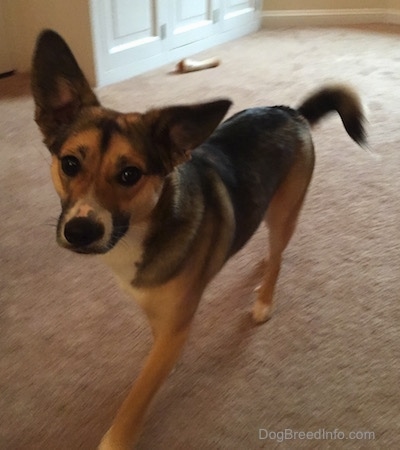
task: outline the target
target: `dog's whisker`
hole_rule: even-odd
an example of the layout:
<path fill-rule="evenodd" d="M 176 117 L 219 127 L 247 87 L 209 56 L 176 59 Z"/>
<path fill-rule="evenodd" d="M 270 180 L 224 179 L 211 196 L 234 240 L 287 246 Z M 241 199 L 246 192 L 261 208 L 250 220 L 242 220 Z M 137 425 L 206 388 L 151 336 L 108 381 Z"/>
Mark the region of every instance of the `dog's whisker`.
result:
<path fill-rule="evenodd" d="M 48 226 L 56 228 L 58 227 L 58 218 L 51 219 L 50 217 L 50 219 L 43 223 L 46 226 Z"/>
<path fill-rule="evenodd" d="M 132 249 L 133 251 L 133 248 L 131 244 L 126 238 L 122 237 L 119 241 L 121 244 L 121 245 L 125 247 L 125 249 L 130 250 Z"/>

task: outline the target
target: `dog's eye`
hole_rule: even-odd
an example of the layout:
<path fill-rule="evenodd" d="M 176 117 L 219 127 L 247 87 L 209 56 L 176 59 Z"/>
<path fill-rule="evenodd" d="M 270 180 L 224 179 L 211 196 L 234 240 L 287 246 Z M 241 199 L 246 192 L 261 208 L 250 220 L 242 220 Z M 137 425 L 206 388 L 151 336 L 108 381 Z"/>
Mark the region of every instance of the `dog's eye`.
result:
<path fill-rule="evenodd" d="M 80 170 L 81 168 L 80 162 L 79 159 L 74 156 L 64 156 L 61 160 L 61 167 L 63 171 L 67 176 L 72 177 L 76 176 Z"/>
<path fill-rule="evenodd" d="M 134 166 L 129 166 L 125 168 L 119 173 L 119 174 L 117 178 L 118 183 L 122 185 L 123 186 L 132 186 L 138 182 L 142 176 L 143 175 L 142 171 L 138 168 Z"/>

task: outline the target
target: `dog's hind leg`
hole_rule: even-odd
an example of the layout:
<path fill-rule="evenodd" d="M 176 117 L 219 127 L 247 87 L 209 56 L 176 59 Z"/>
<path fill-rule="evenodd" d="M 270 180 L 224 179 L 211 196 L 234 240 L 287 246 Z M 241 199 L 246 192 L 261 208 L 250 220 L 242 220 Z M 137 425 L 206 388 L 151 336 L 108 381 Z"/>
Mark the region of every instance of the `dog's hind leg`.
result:
<path fill-rule="evenodd" d="M 279 275 L 283 253 L 289 242 L 295 230 L 298 218 L 312 175 L 314 163 L 314 156 L 312 142 L 310 141 L 302 146 L 294 163 L 288 174 L 279 187 L 271 201 L 265 219 L 267 225 L 269 229 L 269 258 L 267 262 L 261 286 L 257 290 L 257 298 L 254 304 L 252 313 L 255 323 L 262 323 L 266 321 L 271 317 L 273 306 L 273 297 L 276 283 Z"/>

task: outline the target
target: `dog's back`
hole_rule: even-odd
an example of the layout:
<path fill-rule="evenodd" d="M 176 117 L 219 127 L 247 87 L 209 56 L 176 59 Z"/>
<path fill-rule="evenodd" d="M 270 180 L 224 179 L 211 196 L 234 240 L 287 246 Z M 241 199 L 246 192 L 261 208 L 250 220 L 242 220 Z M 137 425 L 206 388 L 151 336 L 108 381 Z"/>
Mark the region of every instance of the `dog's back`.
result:
<path fill-rule="evenodd" d="M 296 111 L 285 107 L 266 107 L 249 109 L 238 113 L 223 123 L 207 141 L 193 153 L 193 164 L 199 167 L 208 165 L 217 171 L 228 190 L 234 211 L 235 221 L 235 233 L 230 251 L 230 255 L 239 250 L 250 238 L 264 217 L 270 201 L 280 183 L 287 173 L 301 148 L 312 156 L 312 143 L 307 123 Z"/>
<path fill-rule="evenodd" d="M 296 159 L 302 158 L 308 167 L 308 171 L 312 172 L 314 164 L 314 151 L 310 128 L 327 114 L 334 111 L 338 112 L 349 135 L 359 144 L 363 144 L 365 137 L 363 112 L 357 96 L 346 86 L 332 86 L 317 91 L 308 97 L 297 110 L 284 106 L 252 108 L 239 112 L 221 124 L 208 140 L 192 153 L 192 160 L 188 166 L 193 165 L 205 175 L 212 169 L 216 172 L 227 188 L 234 211 L 235 223 L 235 231 L 229 256 L 239 250 L 253 234 L 264 217 L 271 199 Z"/>

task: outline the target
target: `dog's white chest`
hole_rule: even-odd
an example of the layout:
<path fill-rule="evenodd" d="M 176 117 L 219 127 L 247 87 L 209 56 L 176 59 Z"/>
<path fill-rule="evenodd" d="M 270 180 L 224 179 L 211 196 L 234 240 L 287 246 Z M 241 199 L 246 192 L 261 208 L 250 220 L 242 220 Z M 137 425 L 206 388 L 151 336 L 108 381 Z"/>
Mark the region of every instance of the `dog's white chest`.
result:
<path fill-rule="evenodd" d="M 122 288 L 132 294 L 132 282 L 135 278 L 137 271 L 137 264 L 141 261 L 143 253 L 143 242 L 148 228 L 144 225 L 142 226 L 131 226 L 126 234 L 117 244 L 112 250 L 101 256 L 103 260 L 112 270 L 120 283 Z"/>

